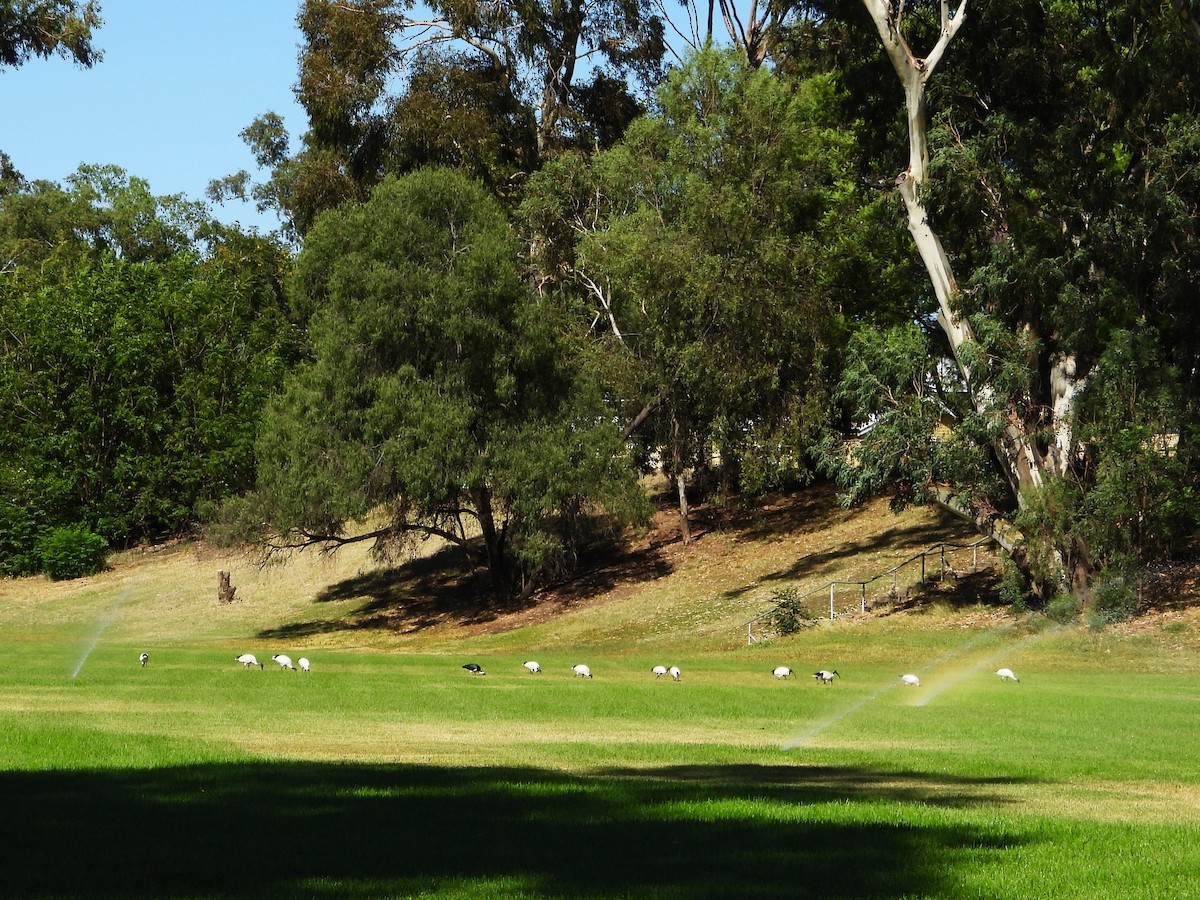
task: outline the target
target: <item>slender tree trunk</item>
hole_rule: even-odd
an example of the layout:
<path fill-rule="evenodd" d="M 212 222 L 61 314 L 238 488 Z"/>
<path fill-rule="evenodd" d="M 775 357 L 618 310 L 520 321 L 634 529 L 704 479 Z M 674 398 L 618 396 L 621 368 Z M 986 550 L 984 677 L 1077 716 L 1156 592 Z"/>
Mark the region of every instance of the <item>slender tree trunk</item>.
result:
<path fill-rule="evenodd" d="M 677 417 L 672 417 L 672 469 L 676 484 L 678 500 L 681 538 L 685 546 L 690 544 L 691 539 L 688 518 L 689 514 L 681 442 L 681 429 Z"/>
<path fill-rule="evenodd" d="M 990 383 L 974 379 L 964 351 L 977 341 L 968 321 L 956 312 L 959 289 L 950 260 L 932 225 L 920 193 L 927 176 L 929 157 L 925 87 L 949 45 L 966 20 L 968 0 L 960 0 L 953 10 L 948 0 L 941 1 L 941 33 L 932 51 L 924 59 L 915 56 L 902 35 L 903 0 L 863 0 L 904 91 L 909 133 L 909 165 L 895 180 L 905 206 L 908 228 L 926 268 L 939 305 L 938 320 L 952 350 L 961 377 L 977 412 L 993 410 L 1000 401 Z M 1063 357 L 1054 364 L 1053 446 L 1045 455 L 1039 449 L 1030 426 L 1012 410 L 1003 410 L 1005 426 L 994 448 L 1018 504 L 1025 505 L 1029 491 L 1041 489 L 1047 476 L 1065 474 L 1072 437 L 1069 416 L 1071 404 L 1083 383 L 1075 377 L 1075 360 Z"/>
<path fill-rule="evenodd" d="M 684 474 L 681 472 L 676 475 L 676 481 L 678 497 L 680 522 L 680 529 L 682 540 L 685 545 L 689 545 L 691 540 L 688 520 L 689 514 L 688 500 L 686 494 L 686 480 Z"/>

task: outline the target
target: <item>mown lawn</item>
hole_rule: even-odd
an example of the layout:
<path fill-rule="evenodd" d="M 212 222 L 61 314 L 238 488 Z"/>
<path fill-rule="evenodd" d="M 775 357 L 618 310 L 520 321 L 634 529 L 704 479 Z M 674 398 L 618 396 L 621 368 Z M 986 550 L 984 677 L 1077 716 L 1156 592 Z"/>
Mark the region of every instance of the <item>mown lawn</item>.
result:
<path fill-rule="evenodd" d="M 604 898 L 803 897 L 1188 897 L 1200 871 L 1200 757 L 1195 738 L 1200 691 L 1191 654 L 1156 642 L 1065 632 L 1017 637 L 1003 629 L 849 632 L 826 627 L 766 647 L 680 656 L 618 647 L 536 654 L 544 673 L 531 676 L 519 665 L 532 654 L 313 650 L 311 674 L 278 670 L 269 656 L 304 649 L 256 643 L 154 646 L 146 669 L 136 663 L 142 646 L 75 637 L 8 640 L 0 651 L 0 854 L 4 896 L 111 897 L 375 896 Z M 818 666 L 836 667 L 843 677 L 822 688 L 809 675 Z M 656 663 L 682 665 L 681 683 L 653 678 Z M 232 657 L 249 648 L 268 668 L 244 670 Z M 1014 667 L 1023 681 L 1004 684 L 991 673 L 1000 664 Z M 796 667 L 797 679 L 776 680 L 769 671 L 781 663 Z M 573 678 L 569 665 L 587 661 L 596 678 Z M 899 673 L 919 672 L 921 688 L 900 688 Z M 459 667 L 473 659 L 489 672 L 476 678 Z"/>

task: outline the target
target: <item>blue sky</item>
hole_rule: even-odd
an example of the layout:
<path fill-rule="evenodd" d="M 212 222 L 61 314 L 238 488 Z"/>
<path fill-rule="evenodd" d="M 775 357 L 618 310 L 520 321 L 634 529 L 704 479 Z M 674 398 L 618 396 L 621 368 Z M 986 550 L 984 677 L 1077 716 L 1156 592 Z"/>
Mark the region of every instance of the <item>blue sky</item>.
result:
<path fill-rule="evenodd" d="M 305 131 L 306 119 L 293 94 L 300 37 L 295 21 L 299 0 L 101 0 L 103 24 L 94 41 L 105 52 L 102 62 L 88 70 L 62 59 L 34 60 L 19 69 L 0 69 L 0 147 L 27 178 L 60 182 L 83 164 L 114 164 L 145 180 L 156 195 L 179 194 L 202 201 L 209 180 L 255 166 L 253 158 L 237 134 L 258 115 L 271 110 L 282 115 L 293 137 Z M 259 215 L 250 204 L 235 204 L 213 209 L 216 218 L 266 230 L 279 224 L 273 217 Z"/>

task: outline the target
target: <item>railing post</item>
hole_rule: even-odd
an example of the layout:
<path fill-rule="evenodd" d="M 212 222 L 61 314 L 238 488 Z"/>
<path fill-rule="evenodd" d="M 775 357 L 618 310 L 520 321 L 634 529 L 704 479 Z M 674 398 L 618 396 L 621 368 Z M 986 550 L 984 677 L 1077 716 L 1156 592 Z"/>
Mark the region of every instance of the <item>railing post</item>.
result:
<path fill-rule="evenodd" d="M 835 601 L 836 583 L 831 582 L 830 587 L 830 621 L 834 620 L 835 616 Z"/>
<path fill-rule="evenodd" d="M 866 582 L 861 582 L 861 608 L 860 610 L 861 614 L 865 615 L 866 593 Z"/>
<path fill-rule="evenodd" d="M 973 546 L 973 556 L 972 571 L 973 573 L 977 572 L 977 565 L 978 545 L 978 541 Z"/>
<path fill-rule="evenodd" d="M 923 589 L 926 579 L 926 553 L 922 552 L 920 555 L 921 561 L 921 571 L 919 584 Z"/>

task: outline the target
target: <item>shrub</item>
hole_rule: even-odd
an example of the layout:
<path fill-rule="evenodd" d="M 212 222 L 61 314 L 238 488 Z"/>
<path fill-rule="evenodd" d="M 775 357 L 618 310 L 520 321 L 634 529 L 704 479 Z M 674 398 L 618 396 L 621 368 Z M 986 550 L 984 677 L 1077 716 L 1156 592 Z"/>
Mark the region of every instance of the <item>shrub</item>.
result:
<path fill-rule="evenodd" d="M 1068 625 L 1078 618 L 1080 610 L 1080 604 L 1078 598 L 1072 594 L 1064 594 L 1053 599 L 1046 605 L 1045 612 L 1046 617 L 1052 622 L 1059 625 Z"/>
<path fill-rule="evenodd" d="M 1137 587 L 1136 575 L 1129 575 L 1104 571 L 1092 586 L 1092 608 L 1089 625 L 1094 629 L 1100 629 L 1108 625 L 1130 620 L 1141 611 L 1141 601 Z"/>
<path fill-rule="evenodd" d="M 797 590 L 793 587 L 773 590 L 771 596 L 776 605 L 769 615 L 768 620 L 780 635 L 789 635 L 816 624 L 816 618 L 802 606 Z"/>
<path fill-rule="evenodd" d="M 1004 554 L 1002 558 L 1003 566 L 1002 580 L 999 590 L 999 596 L 1001 601 L 1009 606 L 1012 612 L 1018 615 L 1028 612 L 1034 604 L 1032 602 L 1032 593 L 1028 578 L 1008 555 Z"/>
<path fill-rule="evenodd" d="M 66 580 L 97 573 L 107 566 L 108 546 L 104 538 L 82 526 L 59 527 L 46 535 L 38 542 L 37 550 L 41 560 L 42 571 L 54 580 Z"/>

